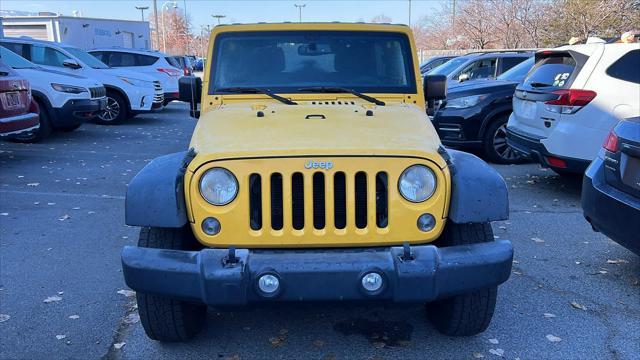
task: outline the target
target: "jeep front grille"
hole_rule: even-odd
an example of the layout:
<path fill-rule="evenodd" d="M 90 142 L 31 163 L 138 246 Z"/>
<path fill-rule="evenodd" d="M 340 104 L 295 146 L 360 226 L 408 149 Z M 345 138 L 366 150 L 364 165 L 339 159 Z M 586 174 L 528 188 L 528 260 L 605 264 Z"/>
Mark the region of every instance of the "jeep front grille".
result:
<path fill-rule="evenodd" d="M 93 87 L 89 88 L 90 92 L 90 95 L 92 99 L 102 98 L 106 96 L 106 89 L 102 86 L 98 87 Z"/>
<path fill-rule="evenodd" d="M 249 225 L 252 230 L 261 230 L 264 225 L 262 220 L 264 208 L 270 212 L 271 223 L 266 225 L 275 230 L 282 230 L 285 225 L 284 213 L 290 209 L 290 226 L 295 230 L 301 230 L 311 227 L 317 230 L 328 228 L 345 229 L 350 221 L 359 229 L 364 229 L 371 225 L 385 229 L 388 225 L 388 187 L 387 174 L 383 172 L 375 173 L 375 184 L 367 184 L 367 173 L 362 171 L 355 173 L 352 179 L 348 179 L 344 172 L 329 173 L 319 172 L 310 173 L 294 172 L 290 177 L 286 177 L 279 173 L 271 173 L 267 177 L 254 173 L 249 176 Z M 333 223 L 327 223 L 327 186 L 333 186 L 332 211 Z M 375 209 L 375 224 L 369 224 L 368 208 Z M 355 210 L 353 219 L 347 219 L 347 209 L 351 205 Z M 369 186 L 375 186 L 375 199 L 371 195 Z M 311 217 L 306 216 L 305 211 L 312 211 Z M 312 219 L 312 223 L 305 223 L 305 218 Z M 268 197 L 263 197 L 263 191 L 269 193 Z M 304 191 L 308 185 L 311 191 Z M 264 203 L 263 199 L 268 199 L 268 203 Z M 373 201 L 375 206 L 370 206 Z"/>

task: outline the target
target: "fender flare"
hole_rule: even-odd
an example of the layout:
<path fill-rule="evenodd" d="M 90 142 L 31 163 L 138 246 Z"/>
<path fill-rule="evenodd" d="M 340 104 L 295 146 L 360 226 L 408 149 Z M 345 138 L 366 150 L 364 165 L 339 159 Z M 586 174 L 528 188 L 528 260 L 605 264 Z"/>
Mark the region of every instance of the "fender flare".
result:
<path fill-rule="evenodd" d="M 191 150 L 170 154 L 156 158 L 144 167 L 131 181 L 128 186 L 125 201 L 125 221 L 127 225 L 135 226 L 152 227 L 179 228 L 185 225 L 188 221 L 186 207 L 184 189 L 184 174 L 189 163 L 195 155 L 195 151 Z"/>
<path fill-rule="evenodd" d="M 496 118 L 504 114 L 509 115 L 512 111 L 512 104 L 504 104 L 492 110 L 489 114 L 485 116 L 482 122 L 479 132 L 478 138 L 483 139 L 485 135 L 486 130 L 490 124 L 494 122 Z"/>
<path fill-rule="evenodd" d="M 119 87 L 112 85 L 108 85 L 104 84 L 105 89 L 108 91 L 112 91 L 118 93 L 125 101 L 127 105 L 127 111 L 130 112 L 132 111 L 132 108 L 128 94 L 122 89 Z"/>
<path fill-rule="evenodd" d="M 47 96 L 43 93 L 37 90 L 32 89 L 32 97 L 37 100 L 35 101 L 39 101 L 44 105 L 44 109 L 40 111 L 45 111 L 51 120 L 51 121 L 55 121 L 55 113 L 51 104 Z"/>
<path fill-rule="evenodd" d="M 502 176 L 485 162 L 474 155 L 460 151 L 447 149 L 451 159 L 450 171 L 452 184 L 448 219 L 453 222 L 461 224 L 468 223 L 481 223 L 508 219 L 509 211 L 508 188 Z"/>

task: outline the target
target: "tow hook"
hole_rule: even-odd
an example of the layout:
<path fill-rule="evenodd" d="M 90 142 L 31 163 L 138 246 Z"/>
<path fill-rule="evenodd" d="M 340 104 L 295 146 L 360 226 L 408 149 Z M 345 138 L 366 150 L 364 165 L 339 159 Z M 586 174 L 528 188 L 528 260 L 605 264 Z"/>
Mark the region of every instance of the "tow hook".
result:
<path fill-rule="evenodd" d="M 403 254 L 400 258 L 403 262 L 406 261 L 411 261 L 415 259 L 411 250 L 410 246 L 408 242 L 404 242 L 403 245 Z"/>
<path fill-rule="evenodd" d="M 235 247 L 231 246 L 232 247 L 229 247 L 227 256 L 224 257 L 222 261 L 224 267 L 233 267 L 239 263 L 239 258 L 236 256 L 235 251 Z"/>

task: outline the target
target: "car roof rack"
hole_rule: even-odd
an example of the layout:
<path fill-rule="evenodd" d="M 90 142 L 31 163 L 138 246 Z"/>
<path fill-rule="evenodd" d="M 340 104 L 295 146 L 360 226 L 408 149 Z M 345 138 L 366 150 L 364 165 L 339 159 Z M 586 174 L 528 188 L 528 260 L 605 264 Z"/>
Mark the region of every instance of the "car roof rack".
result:
<path fill-rule="evenodd" d="M 532 48 L 531 49 L 527 48 L 528 49 L 495 49 L 477 50 L 464 54 L 465 55 L 477 55 L 481 54 L 502 53 L 532 53 L 540 49 Z"/>

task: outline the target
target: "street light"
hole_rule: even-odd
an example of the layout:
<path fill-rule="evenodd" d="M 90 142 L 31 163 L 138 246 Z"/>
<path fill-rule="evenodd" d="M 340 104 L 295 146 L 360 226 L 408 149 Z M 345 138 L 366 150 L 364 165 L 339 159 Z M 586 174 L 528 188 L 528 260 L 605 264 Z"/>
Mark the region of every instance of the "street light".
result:
<path fill-rule="evenodd" d="M 161 10 L 162 14 L 161 13 L 162 30 L 163 50 L 163 52 L 166 52 L 166 32 L 164 18 L 165 6 L 170 5 L 175 9 L 177 8 L 177 3 L 174 1 L 168 1 L 162 4 Z"/>
<path fill-rule="evenodd" d="M 298 8 L 299 12 L 299 22 L 302 22 L 302 8 L 306 7 L 306 4 L 294 4 L 295 7 Z"/>
<path fill-rule="evenodd" d="M 141 11 L 141 21 L 144 21 L 144 11 L 150 8 L 147 6 L 135 6 L 136 9 Z"/>
<path fill-rule="evenodd" d="M 226 15 L 222 15 L 219 14 L 215 15 L 211 15 L 211 17 L 217 19 L 217 22 L 219 26 L 221 22 L 221 19 L 226 17 Z"/>

